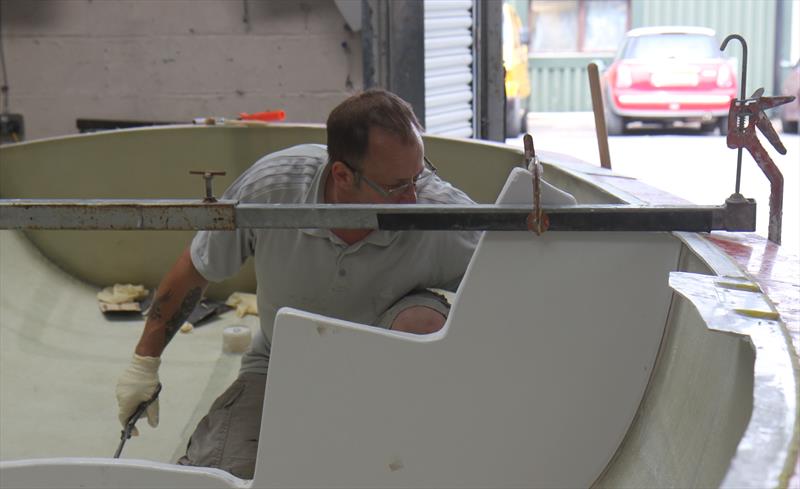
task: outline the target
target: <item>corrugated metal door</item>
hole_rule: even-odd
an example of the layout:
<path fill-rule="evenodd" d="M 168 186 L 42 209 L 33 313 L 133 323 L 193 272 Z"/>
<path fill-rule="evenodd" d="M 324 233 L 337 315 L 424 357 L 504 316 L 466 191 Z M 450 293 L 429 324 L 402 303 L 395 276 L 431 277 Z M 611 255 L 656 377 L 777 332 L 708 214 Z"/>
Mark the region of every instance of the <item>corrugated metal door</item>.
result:
<path fill-rule="evenodd" d="M 424 43 L 425 61 L 425 128 L 428 133 L 457 137 L 473 137 L 473 75 L 472 71 L 473 59 L 473 4 L 472 0 L 424 0 L 424 19 L 425 39 Z"/>

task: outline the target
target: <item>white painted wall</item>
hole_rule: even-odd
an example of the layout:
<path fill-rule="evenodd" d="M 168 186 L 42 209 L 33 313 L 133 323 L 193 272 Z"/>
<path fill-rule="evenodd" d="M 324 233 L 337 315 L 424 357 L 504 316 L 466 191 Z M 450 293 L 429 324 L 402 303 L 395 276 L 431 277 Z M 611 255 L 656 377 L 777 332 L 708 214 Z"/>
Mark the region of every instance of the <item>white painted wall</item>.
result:
<path fill-rule="evenodd" d="M 2 35 L 8 73 L 10 111 L 24 114 L 26 139 L 76 133 L 75 118 L 98 118 L 167 121 L 188 121 L 195 117 L 214 116 L 234 117 L 239 113 L 283 108 L 290 122 L 324 122 L 330 110 L 355 90 L 362 88 L 362 59 L 360 35 L 349 30 L 333 0 L 2 0 Z"/>

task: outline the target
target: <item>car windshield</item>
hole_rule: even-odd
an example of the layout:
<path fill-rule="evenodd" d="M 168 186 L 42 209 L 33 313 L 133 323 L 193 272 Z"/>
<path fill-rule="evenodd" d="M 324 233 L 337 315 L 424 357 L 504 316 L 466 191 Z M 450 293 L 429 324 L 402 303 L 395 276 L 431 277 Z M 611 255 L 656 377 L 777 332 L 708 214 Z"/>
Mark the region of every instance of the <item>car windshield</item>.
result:
<path fill-rule="evenodd" d="M 685 34 L 675 33 L 669 34 L 648 35 L 630 38 L 622 57 L 626 59 L 640 59 L 647 60 L 671 58 L 682 59 L 707 59 L 720 57 L 720 52 L 713 37 L 699 34 Z"/>

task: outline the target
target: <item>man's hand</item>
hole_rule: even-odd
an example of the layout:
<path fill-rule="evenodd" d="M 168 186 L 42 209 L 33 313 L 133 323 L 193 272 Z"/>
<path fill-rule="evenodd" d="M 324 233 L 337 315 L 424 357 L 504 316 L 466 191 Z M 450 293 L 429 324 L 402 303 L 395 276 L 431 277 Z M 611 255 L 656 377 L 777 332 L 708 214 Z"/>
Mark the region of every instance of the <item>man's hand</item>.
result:
<path fill-rule="evenodd" d="M 146 322 L 144 330 L 135 350 L 131 364 L 119 379 L 116 390 L 119 407 L 119 419 L 124 428 L 129 418 L 136 412 L 139 405 L 151 399 L 159 385 L 158 371 L 161 356 L 166 346 L 174 336 L 199 301 L 208 282 L 193 266 L 190 248 L 186 248 L 159 285 Z M 159 406 L 157 398 L 145 411 L 150 425 L 155 428 L 158 424 Z M 138 434 L 138 430 L 134 428 L 132 435 Z"/>
<path fill-rule="evenodd" d="M 116 394 L 119 407 L 119 420 L 124 428 L 128 420 L 132 416 L 140 404 L 149 400 L 155 392 L 159 384 L 158 371 L 160 364 L 160 358 L 143 356 L 134 353 L 131 363 L 119 379 L 116 390 Z M 157 427 L 159 419 L 159 409 L 158 398 L 146 409 L 146 416 L 151 427 Z M 138 430 L 134 427 L 132 432 L 134 436 L 138 435 Z"/>

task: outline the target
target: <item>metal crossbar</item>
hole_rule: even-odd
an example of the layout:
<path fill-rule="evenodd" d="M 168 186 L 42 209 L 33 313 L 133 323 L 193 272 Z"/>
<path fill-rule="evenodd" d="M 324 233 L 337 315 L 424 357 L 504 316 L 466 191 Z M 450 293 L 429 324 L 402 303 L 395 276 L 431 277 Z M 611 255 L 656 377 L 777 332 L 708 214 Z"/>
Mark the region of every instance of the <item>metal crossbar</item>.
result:
<path fill-rule="evenodd" d="M 344 204 L 248 204 L 222 200 L 214 203 L 182 200 L 58 200 L 0 199 L 0 229 L 163 230 L 232 230 L 238 228 L 296 228 L 406 230 L 486 230 L 507 231 L 530 230 L 531 207 L 520 205 L 366 205 Z M 755 202 L 750 199 L 718 206 L 670 206 L 604 205 L 544 206 L 542 210 L 549 220 L 548 231 L 674 231 L 707 232 L 715 230 L 736 231 L 755 231 Z"/>

